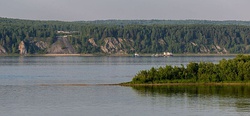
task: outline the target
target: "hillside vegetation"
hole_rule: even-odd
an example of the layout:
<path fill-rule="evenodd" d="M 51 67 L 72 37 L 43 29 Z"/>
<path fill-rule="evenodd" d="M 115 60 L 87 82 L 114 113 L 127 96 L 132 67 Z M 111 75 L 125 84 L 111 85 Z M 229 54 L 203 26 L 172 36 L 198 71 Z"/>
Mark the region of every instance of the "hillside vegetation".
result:
<path fill-rule="evenodd" d="M 175 53 L 212 53 L 219 54 L 242 53 L 250 53 L 250 29 L 249 22 L 239 21 L 207 21 L 185 20 L 181 21 L 151 20 L 117 20 L 95 21 L 62 22 L 60 21 L 43 21 L 25 20 L 0 18 L 0 54 L 17 54 L 20 52 L 19 45 L 23 40 L 24 44 L 23 49 L 24 47 L 28 54 L 64 53 L 70 54 L 73 53 L 84 53 L 125 54 L 136 53 L 134 52 L 143 53 L 161 53 L 167 51 Z"/>

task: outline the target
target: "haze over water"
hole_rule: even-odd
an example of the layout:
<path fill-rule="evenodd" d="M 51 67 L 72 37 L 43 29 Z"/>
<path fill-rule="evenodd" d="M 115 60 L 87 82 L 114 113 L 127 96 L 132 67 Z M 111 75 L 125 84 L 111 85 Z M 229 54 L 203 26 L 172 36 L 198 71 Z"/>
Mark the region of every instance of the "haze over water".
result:
<path fill-rule="evenodd" d="M 222 57 L 0 57 L 0 108 L 1 116 L 45 116 L 63 116 L 72 115 L 76 116 L 89 115 L 93 116 L 98 115 L 111 116 L 144 115 L 148 116 L 183 115 L 183 116 L 190 115 L 240 115 L 247 116 L 250 112 L 250 86 L 173 86 L 141 87 L 106 86 L 99 86 L 95 85 L 87 86 L 40 86 L 40 84 L 112 84 L 130 81 L 137 72 L 144 69 L 149 69 L 153 66 L 156 67 L 168 65 L 180 66 L 182 64 L 186 65 L 189 62 L 194 62 L 207 61 L 216 63 L 223 58 L 229 59 L 234 57 L 227 57 Z"/>

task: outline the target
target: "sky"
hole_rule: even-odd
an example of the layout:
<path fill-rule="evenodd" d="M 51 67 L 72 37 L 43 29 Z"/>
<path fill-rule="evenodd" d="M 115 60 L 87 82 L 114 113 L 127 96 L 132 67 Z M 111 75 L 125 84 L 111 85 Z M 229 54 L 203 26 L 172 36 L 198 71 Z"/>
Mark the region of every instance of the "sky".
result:
<path fill-rule="evenodd" d="M 189 19 L 200 20 L 235 20 L 250 21 L 250 0 L 0 0 L 0 17 L 11 18 L 25 19 L 38 20 L 50 20 L 71 21 L 75 21 L 106 20 L 110 19 L 127 20 L 148 20 L 152 19 L 169 20 L 185 20 Z"/>

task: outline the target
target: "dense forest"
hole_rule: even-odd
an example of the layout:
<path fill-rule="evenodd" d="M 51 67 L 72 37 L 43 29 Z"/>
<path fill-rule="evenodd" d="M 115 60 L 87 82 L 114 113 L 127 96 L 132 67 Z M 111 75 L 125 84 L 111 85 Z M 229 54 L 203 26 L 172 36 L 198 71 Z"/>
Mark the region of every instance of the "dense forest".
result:
<path fill-rule="evenodd" d="M 238 55 L 236 58 L 227 60 L 224 59 L 219 62 L 219 64 L 216 64 L 208 62 L 203 62 L 197 63 L 193 62 L 189 63 L 186 67 L 182 65 L 181 67 L 166 65 L 165 67 L 155 68 L 153 67 L 149 70 L 143 70 L 138 73 L 133 79 L 131 83 L 135 84 L 139 84 L 160 83 L 190 83 L 203 82 L 207 83 L 212 82 L 249 82 L 250 80 L 250 56 L 244 55 Z"/>
<path fill-rule="evenodd" d="M 161 53 L 166 51 L 183 54 L 184 53 L 213 53 L 218 54 L 241 53 L 250 53 L 250 22 L 244 21 L 210 21 L 188 20 L 180 20 L 176 21 L 166 20 L 115 20 L 93 21 L 61 22 L 63 21 L 46 21 L 24 20 L 16 19 L 0 18 L 0 54 L 18 54 L 20 51 L 19 45 L 21 41 L 23 41 L 28 54 L 60 53 L 97 53 L 114 54 L 118 53 L 125 54 L 131 54 L 136 52 L 141 53 Z"/>
<path fill-rule="evenodd" d="M 121 25 L 130 25 L 134 24 L 141 25 L 187 25 L 194 24 L 211 25 L 245 25 L 250 26 L 250 21 L 233 21 L 229 20 L 225 21 L 220 21 L 202 20 L 98 20 L 94 21 L 78 21 L 78 22 L 94 24 L 104 24 Z"/>

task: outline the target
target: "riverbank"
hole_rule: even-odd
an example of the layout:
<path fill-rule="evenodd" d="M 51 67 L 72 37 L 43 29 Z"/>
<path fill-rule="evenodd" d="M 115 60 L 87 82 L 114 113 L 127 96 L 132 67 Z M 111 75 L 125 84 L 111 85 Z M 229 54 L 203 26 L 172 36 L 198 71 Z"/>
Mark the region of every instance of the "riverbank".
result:
<path fill-rule="evenodd" d="M 1 54 L 0 57 L 3 56 L 51 56 L 55 57 L 68 56 L 87 56 L 85 57 L 92 56 L 109 56 L 120 57 L 124 57 L 135 56 L 132 54 L 29 54 L 25 55 L 15 54 Z M 186 56 L 198 56 L 196 57 L 201 56 L 216 56 L 214 57 L 219 56 L 236 56 L 239 54 L 173 54 L 173 56 L 166 56 L 168 57 L 172 57 L 179 56 L 177 57 Z M 164 57 L 162 56 L 152 56 L 152 54 L 140 54 L 140 57 Z M 242 54 L 245 55 L 250 55 L 250 54 Z"/>
<path fill-rule="evenodd" d="M 26 57 L 27 55 L 27 57 L 32 56 L 38 56 L 53 57 L 57 57 L 72 56 L 87 56 L 85 57 L 90 56 L 98 56 L 100 55 L 90 54 L 29 54 L 25 55 L 13 54 L 3 54 L 5 55 L 0 55 L 0 57 L 3 56 L 3 57 L 8 56 L 22 56 Z"/>
<path fill-rule="evenodd" d="M 34 55 L 37 56 L 95 56 L 92 54 L 42 54 L 40 55 Z"/>
<path fill-rule="evenodd" d="M 236 83 L 238 82 L 233 82 L 231 83 L 228 82 L 224 83 L 162 83 L 146 84 L 138 84 L 122 83 L 118 85 L 125 86 L 199 86 L 203 85 L 210 86 L 242 86 L 242 85 L 246 86 L 250 86 L 250 82 L 242 82 Z"/>

